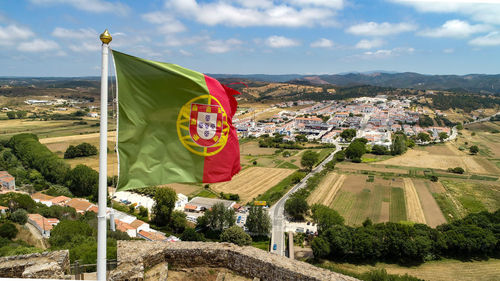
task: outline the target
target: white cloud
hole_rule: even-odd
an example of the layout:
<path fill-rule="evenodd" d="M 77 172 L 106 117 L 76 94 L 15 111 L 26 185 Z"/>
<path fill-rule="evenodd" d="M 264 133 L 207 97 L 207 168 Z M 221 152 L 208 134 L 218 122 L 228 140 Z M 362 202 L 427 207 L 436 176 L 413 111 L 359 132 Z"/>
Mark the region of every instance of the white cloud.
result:
<path fill-rule="evenodd" d="M 265 44 L 269 46 L 269 47 L 276 48 L 291 47 L 300 45 L 301 44 L 297 41 L 296 40 L 281 36 L 270 36 L 265 40 Z"/>
<path fill-rule="evenodd" d="M 73 29 L 75 30 L 58 27 L 57 27 L 52 31 L 52 36 L 64 39 L 91 39 L 98 40 L 99 36 L 98 32 L 91 28 L 87 28 Z"/>
<path fill-rule="evenodd" d="M 173 13 L 179 14 L 203 24 L 211 26 L 220 25 L 244 27 L 255 26 L 278 26 L 295 27 L 331 24 L 336 8 L 313 5 L 313 2 L 321 3 L 325 3 L 328 1 L 307 1 L 311 4 L 303 7 L 298 7 L 284 3 L 276 4 L 266 1 L 259 1 L 258 5 L 252 5 L 237 3 L 221 0 L 210 3 L 199 3 L 195 0 L 168 0 L 166 3 L 167 10 Z"/>
<path fill-rule="evenodd" d="M 379 39 L 374 39 L 370 40 L 365 39 L 361 40 L 355 45 L 355 48 L 362 49 L 370 49 L 379 47 L 383 45 L 384 45 L 385 42 L 383 40 Z"/>
<path fill-rule="evenodd" d="M 454 49 L 452 48 L 446 48 L 448 49 L 444 49 L 443 52 L 444 53 L 451 54 L 449 53 L 454 53 Z"/>
<path fill-rule="evenodd" d="M 392 35 L 415 30 L 417 27 L 416 25 L 409 23 L 391 23 L 385 22 L 381 23 L 371 22 L 366 22 L 349 27 L 346 32 L 357 35 L 366 36 L 383 36 Z"/>
<path fill-rule="evenodd" d="M 478 37 L 471 40 L 469 42 L 470 45 L 481 46 L 499 46 L 500 44 L 500 32 L 496 31 L 494 31 L 484 36 Z"/>
<path fill-rule="evenodd" d="M 59 49 L 59 45 L 54 41 L 50 40 L 39 39 L 35 39 L 29 42 L 24 42 L 20 44 L 19 43 L 18 50 L 26 52 L 43 52 L 55 50 Z"/>
<path fill-rule="evenodd" d="M 170 47 L 174 47 L 190 45 L 196 44 L 200 42 L 206 42 L 210 40 L 210 37 L 205 35 L 199 36 L 183 37 L 179 37 L 171 35 L 170 35 L 166 37 L 165 41 L 165 45 Z"/>
<path fill-rule="evenodd" d="M 457 38 L 465 38 L 475 33 L 484 32 L 490 30 L 491 28 L 490 26 L 481 24 L 472 25 L 465 21 L 458 20 L 450 20 L 445 22 L 441 27 L 434 29 L 428 29 L 420 32 L 419 35 L 430 37 L 435 37 L 440 38 L 444 37 Z"/>
<path fill-rule="evenodd" d="M 58 4 L 69 5 L 79 10 L 96 13 L 113 13 L 117 14 L 124 15 L 128 14 L 130 8 L 126 5 L 119 2 L 112 2 L 101 0 L 30 0 L 31 3 L 38 5 L 56 5 Z"/>
<path fill-rule="evenodd" d="M 78 45 L 74 44 L 69 45 L 69 49 L 70 49 L 75 52 L 96 52 L 100 50 L 101 48 L 100 44 L 96 41 L 97 42 L 93 44 L 88 42 L 82 42 L 79 44 Z"/>
<path fill-rule="evenodd" d="M 211 40 L 207 42 L 205 48 L 207 52 L 212 53 L 225 53 L 230 51 L 243 43 L 239 40 L 235 39 L 228 39 L 226 40 Z"/>
<path fill-rule="evenodd" d="M 476 21 L 492 24 L 500 24 L 500 1 L 494 0 L 388 0 L 390 1 L 412 7 L 421 12 L 442 13 L 458 13 L 467 16 Z"/>
<path fill-rule="evenodd" d="M 333 46 L 334 45 L 332 41 L 324 38 L 320 38 L 320 39 L 311 43 L 310 46 L 314 48 L 329 48 Z"/>
<path fill-rule="evenodd" d="M 16 25 L 8 25 L 4 27 L 0 25 L 0 46 L 2 45 L 4 46 L 13 45 L 19 41 L 20 40 L 28 39 L 29 38 L 33 36 L 34 36 L 34 34 L 30 29 L 22 27 L 20 27 Z"/>
<path fill-rule="evenodd" d="M 382 49 L 375 51 L 367 51 L 360 55 L 358 55 L 358 57 L 368 59 L 381 59 L 390 57 L 399 56 L 405 54 L 410 54 L 414 52 L 416 50 L 413 48 L 403 48 L 399 47 L 401 48 L 387 49 Z"/>
<path fill-rule="evenodd" d="M 158 30 L 160 33 L 167 34 L 182 32 L 186 30 L 186 27 L 179 21 L 172 16 L 166 13 L 162 12 L 153 12 L 151 13 L 143 14 L 142 17 L 145 21 L 155 24 L 159 24 Z"/>
<path fill-rule="evenodd" d="M 184 56 L 193 56 L 193 54 L 188 51 L 184 50 L 185 49 L 180 49 L 179 52 L 180 53 Z"/>
<path fill-rule="evenodd" d="M 344 1 L 342 0 L 289 0 L 290 3 L 299 6 L 313 6 L 326 7 L 336 9 L 342 9 L 344 6 Z"/>

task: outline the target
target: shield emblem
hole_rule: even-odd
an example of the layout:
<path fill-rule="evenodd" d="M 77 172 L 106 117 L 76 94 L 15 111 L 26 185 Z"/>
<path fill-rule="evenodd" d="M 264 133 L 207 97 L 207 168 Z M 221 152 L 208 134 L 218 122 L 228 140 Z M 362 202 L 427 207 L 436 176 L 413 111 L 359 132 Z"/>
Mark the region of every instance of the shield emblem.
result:
<path fill-rule="evenodd" d="M 209 147 L 215 145 L 219 140 L 221 136 L 223 128 L 223 116 L 222 111 L 220 107 L 216 105 L 212 105 L 192 103 L 191 106 L 190 120 L 190 124 L 189 128 L 191 139 L 197 144 L 204 147 Z"/>

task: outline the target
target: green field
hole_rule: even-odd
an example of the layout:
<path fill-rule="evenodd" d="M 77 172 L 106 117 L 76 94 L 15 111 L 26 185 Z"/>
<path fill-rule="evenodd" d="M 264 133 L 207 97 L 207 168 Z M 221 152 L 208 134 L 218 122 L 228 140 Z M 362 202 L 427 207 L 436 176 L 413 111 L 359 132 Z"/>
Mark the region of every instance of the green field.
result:
<path fill-rule="evenodd" d="M 500 186 L 497 185 L 465 181 L 442 180 L 441 182 L 445 188 L 447 193 L 442 201 L 443 201 L 440 205 L 441 208 L 454 216 L 459 215 L 457 216 L 462 217 L 469 213 L 478 212 L 487 210 L 490 211 L 494 211 L 500 208 Z"/>
<path fill-rule="evenodd" d="M 390 211 L 390 221 L 393 222 L 407 221 L 406 212 L 406 207 L 404 191 L 402 188 L 392 188 L 391 190 Z"/>

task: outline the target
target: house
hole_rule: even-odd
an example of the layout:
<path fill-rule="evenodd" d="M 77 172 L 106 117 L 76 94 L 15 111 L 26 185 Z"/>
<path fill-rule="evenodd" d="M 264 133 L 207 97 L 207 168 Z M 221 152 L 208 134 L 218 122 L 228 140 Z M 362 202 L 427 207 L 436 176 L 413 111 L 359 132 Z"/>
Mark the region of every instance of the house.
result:
<path fill-rule="evenodd" d="M 129 237 L 137 237 L 137 230 L 129 224 L 125 222 L 115 219 L 115 225 L 117 230 L 127 233 Z"/>
<path fill-rule="evenodd" d="M 181 211 L 185 208 L 184 207 L 188 202 L 188 197 L 185 195 L 181 193 L 178 193 L 177 196 L 177 202 L 176 200 L 174 209 L 177 210 Z"/>
<path fill-rule="evenodd" d="M 7 210 L 9 210 L 9 208 L 2 206 L 0 206 L 0 213 L 4 215 L 6 214 Z"/>
<path fill-rule="evenodd" d="M 39 214 L 28 214 L 28 223 L 29 223 L 35 227 L 41 234 L 44 238 L 49 238 L 50 236 L 50 232 L 54 226 L 58 224 L 59 220 L 55 218 L 46 218 L 42 216 Z"/>
<path fill-rule="evenodd" d="M 70 200 L 64 205 L 71 207 L 75 209 L 77 213 L 82 214 L 83 214 L 88 211 L 92 211 L 97 212 L 97 206 L 84 199 L 76 198 L 74 198 Z"/>
<path fill-rule="evenodd" d="M 143 238 L 144 239 L 148 241 L 167 241 L 167 237 L 163 234 L 161 232 L 153 231 L 147 231 L 141 230 L 140 232 L 139 230 L 137 237 Z"/>
<path fill-rule="evenodd" d="M 12 176 L 6 171 L 0 171 L 0 186 L 2 190 L 14 190 L 15 188 L 15 178 Z"/>
<path fill-rule="evenodd" d="M 35 202 L 44 204 L 45 205 L 49 207 L 53 205 L 53 203 L 52 201 L 55 197 L 44 194 L 40 192 L 38 192 L 33 194 L 32 193 L 31 197 Z"/>
<path fill-rule="evenodd" d="M 187 204 L 184 207 L 184 211 L 187 212 L 200 212 L 201 210 L 201 208 L 195 205 Z"/>
<path fill-rule="evenodd" d="M 71 198 L 64 196 L 56 196 L 58 197 L 54 197 L 51 201 L 53 205 L 55 205 L 64 206 L 67 202 L 71 200 Z"/>

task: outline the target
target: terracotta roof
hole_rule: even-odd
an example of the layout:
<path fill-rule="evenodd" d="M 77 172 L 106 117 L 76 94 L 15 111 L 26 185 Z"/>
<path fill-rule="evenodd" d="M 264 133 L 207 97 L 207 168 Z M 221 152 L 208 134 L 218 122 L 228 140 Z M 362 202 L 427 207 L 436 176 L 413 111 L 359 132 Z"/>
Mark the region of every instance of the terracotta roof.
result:
<path fill-rule="evenodd" d="M 5 210 L 10 209 L 8 207 L 0 206 L 0 210 Z"/>
<path fill-rule="evenodd" d="M 38 192 L 31 195 L 32 200 L 33 199 L 37 199 L 41 201 L 50 201 L 55 198 L 55 197 L 44 194 L 40 192 Z"/>
<path fill-rule="evenodd" d="M 1 175 L 0 180 L 8 182 L 15 180 L 15 178 L 11 176 L 2 176 Z"/>
<path fill-rule="evenodd" d="M 233 206 L 234 209 L 239 209 L 241 206 L 237 203 L 236 202 Z"/>
<path fill-rule="evenodd" d="M 122 231 L 122 232 L 126 232 L 128 230 L 132 230 L 136 229 L 129 224 L 121 221 L 117 219 L 115 219 L 115 221 L 116 229 Z"/>
<path fill-rule="evenodd" d="M 192 210 L 196 210 L 197 208 L 197 206 L 189 204 L 186 204 L 184 208 L 185 209 Z"/>
<path fill-rule="evenodd" d="M 46 231 L 49 230 L 50 230 L 54 227 L 52 226 L 55 225 L 60 222 L 59 221 L 59 220 L 55 218 L 46 218 L 42 216 L 39 214 L 28 214 L 28 218 L 33 221 L 41 228 Z"/>
<path fill-rule="evenodd" d="M 154 241 L 165 241 L 167 238 L 162 234 L 158 232 L 153 232 L 145 231 L 141 230 L 140 232 L 139 230 L 139 234 L 149 240 Z"/>
<path fill-rule="evenodd" d="M 69 201 L 71 198 L 64 196 L 58 196 L 54 198 L 51 201 L 52 203 L 57 204 Z"/>
<path fill-rule="evenodd" d="M 5 176 L 10 176 L 10 174 L 6 171 L 0 171 L 0 177 Z"/>
<path fill-rule="evenodd" d="M 84 212 L 88 210 L 93 204 L 83 199 L 78 198 L 74 198 L 72 199 L 66 203 L 66 206 L 72 207 L 77 211 Z"/>
<path fill-rule="evenodd" d="M 95 213 L 98 213 L 98 207 L 96 205 L 92 205 L 87 211 L 91 211 Z"/>
<path fill-rule="evenodd" d="M 130 223 L 130 227 L 131 226 L 135 229 L 136 229 L 146 223 L 140 220 L 137 219 L 135 220 L 134 221 Z"/>

